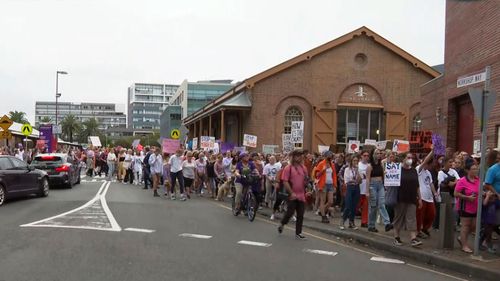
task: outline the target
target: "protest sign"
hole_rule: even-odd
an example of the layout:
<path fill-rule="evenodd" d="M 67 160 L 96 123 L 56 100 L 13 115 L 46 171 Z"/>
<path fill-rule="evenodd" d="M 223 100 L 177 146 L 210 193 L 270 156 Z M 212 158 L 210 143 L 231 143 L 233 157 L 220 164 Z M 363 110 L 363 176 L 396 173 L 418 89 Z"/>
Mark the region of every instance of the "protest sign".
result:
<path fill-rule="evenodd" d="M 365 139 L 364 145 L 367 146 L 375 146 L 377 145 L 377 141 L 372 139 Z"/>
<path fill-rule="evenodd" d="M 410 146 L 409 141 L 395 139 L 393 145 L 393 152 L 402 153 L 410 151 Z"/>
<path fill-rule="evenodd" d="M 360 146 L 360 141 L 350 140 L 348 144 L 348 153 L 355 153 L 359 152 Z"/>
<path fill-rule="evenodd" d="M 430 131 L 412 131 L 410 134 L 410 152 L 415 153 L 425 153 L 425 154 L 430 152 L 432 148 L 432 132 Z"/>
<path fill-rule="evenodd" d="M 201 136 L 200 139 L 200 148 L 206 150 L 208 150 L 210 147 L 210 137 L 208 136 Z"/>
<path fill-rule="evenodd" d="M 135 139 L 132 144 L 132 147 L 135 148 L 140 144 L 140 139 Z"/>
<path fill-rule="evenodd" d="M 386 166 L 384 178 L 384 185 L 387 186 L 400 186 L 401 184 L 401 163 L 385 163 Z"/>
<path fill-rule="evenodd" d="M 246 134 L 244 134 L 243 146 L 255 148 L 257 147 L 257 136 Z"/>
<path fill-rule="evenodd" d="M 279 148 L 279 146 L 277 145 L 263 145 L 262 148 L 263 154 L 267 155 L 268 154 L 273 154 L 277 152 Z"/>
<path fill-rule="evenodd" d="M 166 139 L 165 137 L 162 142 L 162 152 L 165 153 L 174 154 L 180 147 L 180 140 Z"/>
<path fill-rule="evenodd" d="M 434 155 L 439 156 L 444 156 L 446 153 L 446 148 L 444 144 L 442 136 L 441 136 L 438 134 L 433 133 L 432 136 L 432 142 L 434 149 Z"/>
<path fill-rule="evenodd" d="M 282 139 L 283 151 L 285 152 L 289 152 L 293 150 L 294 149 L 294 145 L 292 141 L 291 140 L 291 134 L 282 134 Z"/>
<path fill-rule="evenodd" d="M 381 150 L 385 150 L 387 145 L 387 141 L 378 141 L 376 144 L 377 149 Z"/>
<path fill-rule="evenodd" d="M 192 150 L 196 150 L 198 147 L 198 138 L 193 138 L 192 145 Z"/>
<path fill-rule="evenodd" d="M 322 145 L 318 145 L 318 152 L 321 154 L 326 151 L 328 151 L 330 147 L 328 146 Z"/>

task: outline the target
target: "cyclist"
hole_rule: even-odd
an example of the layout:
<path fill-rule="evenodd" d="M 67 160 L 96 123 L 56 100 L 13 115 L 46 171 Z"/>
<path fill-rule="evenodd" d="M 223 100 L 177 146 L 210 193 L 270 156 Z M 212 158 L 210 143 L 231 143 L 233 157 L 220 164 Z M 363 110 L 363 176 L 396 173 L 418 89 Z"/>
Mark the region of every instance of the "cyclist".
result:
<path fill-rule="evenodd" d="M 254 163 L 249 160 L 249 156 L 246 152 L 239 155 L 240 161 L 236 164 L 235 173 L 236 180 L 235 181 L 235 188 L 236 192 L 235 196 L 236 210 L 240 210 L 241 199 L 242 195 L 246 191 L 248 187 L 253 185 L 255 179 L 257 178 L 254 176 L 259 174 L 257 169 Z"/>

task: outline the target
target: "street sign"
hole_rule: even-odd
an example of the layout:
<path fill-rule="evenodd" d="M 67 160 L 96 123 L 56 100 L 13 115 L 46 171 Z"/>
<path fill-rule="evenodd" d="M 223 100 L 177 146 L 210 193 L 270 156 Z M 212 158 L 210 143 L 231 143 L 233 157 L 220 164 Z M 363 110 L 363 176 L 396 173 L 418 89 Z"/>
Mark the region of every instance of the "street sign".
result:
<path fill-rule="evenodd" d="M 62 129 L 61 125 L 53 125 L 53 133 L 56 134 L 60 134 L 62 133 Z"/>
<path fill-rule="evenodd" d="M 0 119 L 0 128 L 1 128 L 5 131 L 6 131 L 12 126 L 13 122 L 7 115 L 5 115 L 1 118 Z"/>
<path fill-rule="evenodd" d="M 485 91 L 481 88 L 469 88 L 469 95 L 473 105 L 474 109 L 475 116 L 478 118 L 484 117 L 484 120 L 488 120 L 490 114 L 496 102 L 496 91 L 494 90 Z M 485 95 L 484 116 L 481 116 L 483 108 L 482 104 L 483 102 L 483 91 Z"/>
<path fill-rule="evenodd" d="M 457 88 L 465 87 L 471 85 L 486 81 L 486 72 L 480 72 L 482 73 L 474 74 L 472 75 L 459 77 L 457 80 Z"/>
<path fill-rule="evenodd" d="M 0 139 L 8 139 L 12 137 L 12 135 L 10 131 L 0 131 Z"/>
<path fill-rule="evenodd" d="M 23 135 L 28 136 L 32 134 L 33 130 L 32 126 L 29 124 L 27 123 L 22 126 L 21 131 Z"/>
<path fill-rule="evenodd" d="M 175 140 L 179 139 L 181 133 L 180 132 L 178 129 L 173 129 L 170 134 L 171 138 Z"/>

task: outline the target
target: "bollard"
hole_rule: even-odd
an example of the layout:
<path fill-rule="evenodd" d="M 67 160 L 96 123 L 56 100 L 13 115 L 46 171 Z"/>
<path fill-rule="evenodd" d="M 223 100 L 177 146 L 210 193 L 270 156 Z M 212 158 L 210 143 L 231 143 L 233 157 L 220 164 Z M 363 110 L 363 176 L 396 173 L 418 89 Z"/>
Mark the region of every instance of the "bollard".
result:
<path fill-rule="evenodd" d="M 455 217 L 452 202 L 453 204 L 454 198 L 447 192 L 441 192 L 440 215 L 440 224 L 438 234 L 438 248 L 452 249 L 454 248 L 455 232 Z"/>

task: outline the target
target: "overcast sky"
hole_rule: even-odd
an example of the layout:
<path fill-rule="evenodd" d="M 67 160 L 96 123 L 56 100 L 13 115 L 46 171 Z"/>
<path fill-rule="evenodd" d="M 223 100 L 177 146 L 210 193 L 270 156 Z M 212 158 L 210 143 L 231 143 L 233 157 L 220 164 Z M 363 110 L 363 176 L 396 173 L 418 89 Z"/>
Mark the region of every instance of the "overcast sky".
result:
<path fill-rule="evenodd" d="M 13 110 L 26 111 L 29 119 L 33 123 L 35 100 L 55 100 L 55 70 L 63 70 L 70 73 L 60 78 L 61 101 L 126 103 L 128 86 L 136 82 L 170 83 L 179 84 L 185 79 L 192 81 L 212 79 L 227 79 L 242 80 L 321 44 L 327 42 L 364 25 L 430 65 L 443 64 L 444 51 L 445 0 L 328 0 L 322 1 L 306 0 L 140 0 L 0 0 L 0 116 Z"/>

